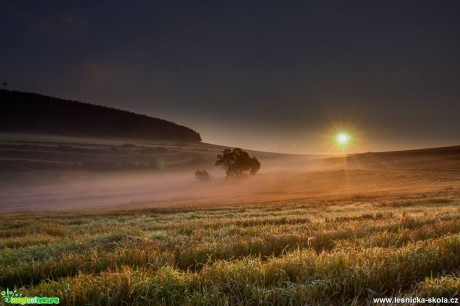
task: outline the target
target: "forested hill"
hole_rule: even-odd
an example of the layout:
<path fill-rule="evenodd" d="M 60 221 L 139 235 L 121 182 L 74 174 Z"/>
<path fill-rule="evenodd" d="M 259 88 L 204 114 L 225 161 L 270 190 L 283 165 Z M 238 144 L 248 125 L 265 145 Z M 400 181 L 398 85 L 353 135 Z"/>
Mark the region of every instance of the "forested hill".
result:
<path fill-rule="evenodd" d="M 189 128 L 165 120 L 107 107 L 52 97 L 39 94 L 5 90 L 0 90 L 0 131 L 6 131 L 46 133 L 89 136 L 99 136 L 156 139 L 188 141 L 189 142 L 201 141 L 200 134 Z"/>

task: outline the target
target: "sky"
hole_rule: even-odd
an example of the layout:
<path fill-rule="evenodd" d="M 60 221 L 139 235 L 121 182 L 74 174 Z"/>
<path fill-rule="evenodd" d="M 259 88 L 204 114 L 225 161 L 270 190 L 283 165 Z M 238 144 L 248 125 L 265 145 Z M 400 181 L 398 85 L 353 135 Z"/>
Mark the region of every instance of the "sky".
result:
<path fill-rule="evenodd" d="M 0 82 L 7 82 L 9 89 L 40 93 L 118 108 L 165 119 L 187 126 L 199 132 L 205 142 L 266 151 L 294 153 L 355 152 L 384 151 L 460 144 L 460 1 L 391 0 L 381 1 L 169 1 L 3 1 L 0 13 L 0 24 L 3 29 L 0 52 Z M 346 147 L 337 145 L 333 139 L 338 132 L 348 132 L 350 140 Z"/>

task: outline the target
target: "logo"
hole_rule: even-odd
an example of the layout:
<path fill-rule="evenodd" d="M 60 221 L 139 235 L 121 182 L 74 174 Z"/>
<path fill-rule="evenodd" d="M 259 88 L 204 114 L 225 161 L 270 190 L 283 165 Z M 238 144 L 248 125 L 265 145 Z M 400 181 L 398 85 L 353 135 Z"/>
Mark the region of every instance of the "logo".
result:
<path fill-rule="evenodd" d="M 25 297 L 20 293 L 16 290 L 10 291 L 7 287 L 6 291 L 2 291 L 1 293 L 4 303 L 11 304 L 17 304 L 21 305 L 32 304 L 59 304 L 59 298 L 57 297 Z"/>

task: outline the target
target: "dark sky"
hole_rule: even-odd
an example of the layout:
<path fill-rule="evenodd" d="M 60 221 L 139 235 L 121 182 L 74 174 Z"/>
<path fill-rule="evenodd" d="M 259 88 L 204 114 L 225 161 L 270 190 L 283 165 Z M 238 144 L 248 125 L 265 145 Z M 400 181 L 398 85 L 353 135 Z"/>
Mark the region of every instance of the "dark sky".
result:
<path fill-rule="evenodd" d="M 0 51 L 0 76 L 11 89 L 36 92 L 124 109 L 171 120 L 197 130 L 206 142 L 272 151 L 305 153 L 328 152 L 336 150 L 333 140 L 335 132 L 345 130 L 352 135 L 349 151 L 376 151 L 460 144 L 460 1 L 368 1 L 166 1 L 3 1 L 0 13 L 0 22 L 3 30 Z"/>

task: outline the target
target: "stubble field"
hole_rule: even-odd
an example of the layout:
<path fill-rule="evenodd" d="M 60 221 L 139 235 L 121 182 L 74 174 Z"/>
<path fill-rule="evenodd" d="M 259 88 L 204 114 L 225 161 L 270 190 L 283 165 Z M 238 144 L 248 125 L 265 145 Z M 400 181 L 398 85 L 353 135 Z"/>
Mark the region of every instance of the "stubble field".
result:
<path fill-rule="evenodd" d="M 260 305 L 289 305 L 370 304 L 372 297 L 387 296 L 429 296 L 458 297 L 460 289 L 459 271 L 460 261 L 460 224 L 459 189 L 446 188 L 438 191 L 405 194 L 359 195 L 351 198 L 324 200 L 294 201 L 211 208 L 140 209 L 131 211 L 66 212 L 58 213 L 16 214 L 2 216 L 0 226 L 0 283 L 5 287 L 16 288 L 26 296 L 58 296 L 65 305 L 121 305 L 125 304 L 178 305 Z"/>

